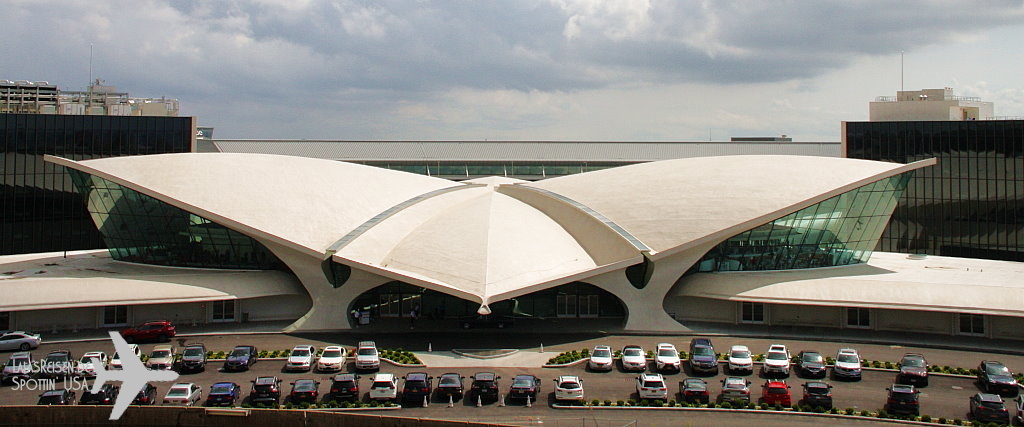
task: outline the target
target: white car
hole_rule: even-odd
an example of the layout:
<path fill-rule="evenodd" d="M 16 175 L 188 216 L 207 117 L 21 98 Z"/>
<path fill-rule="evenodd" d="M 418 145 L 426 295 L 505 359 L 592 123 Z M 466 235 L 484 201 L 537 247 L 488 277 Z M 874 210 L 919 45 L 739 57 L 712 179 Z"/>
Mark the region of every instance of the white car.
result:
<path fill-rule="evenodd" d="M 833 367 L 833 374 L 834 378 L 861 379 L 862 372 L 861 359 L 858 352 L 854 349 L 850 348 L 843 348 L 838 351 Z"/>
<path fill-rule="evenodd" d="M 346 350 L 340 346 L 326 346 L 317 361 L 317 370 L 321 372 L 337 372 L 343 370 L 346 364 Z"/>
<path fill-rule="evenodd" d="M 397 399 L 397 379 L 393 374 L 387 373 L 377 373 L 373 378 L 369 391 L 369 398 L 372 400 L 393 400 Z"/>
<path fill-rule="evenodd" d="M 642 348 L 642 347 L 634 345 L 628 345 L 623 348 L 621 355 L 621 361 L 624 370 L 642 371 L 647 369 L 647 363 L 646 354 Z"/>
<path fill-rule="evenodd" d="M 774 344 L 769 347 L 762 366 L 762 372 L 765 377 L 776 376 L 788 377 L 790 375 L 791 357 L 789 352 L 785 345 L 778 344 Z"/>
<path fill-rule="evenodd" d="M 317 350 L 311 345 L 299 345 L 294 347 L 291 351 L 284 367 L 285 371 L 307 371 L 311 369 L 313 365 L 313 361 Z"/>
<path fill-rule="evenodd" d="M 655 357 L 655 364 L 658 371 L 680 371 L 681 367 L 681 361 L 679 357 L 679 353 L 675 346 L 669 343 L 659 343 L 656 348 Z"/>
<path fill-rule="evenodd" d="M 752 355 L 748 347 L 741 345 L 733 345 L 730 350 L 728 360 L 728 369 L 730 374 L 735 374 L 739 372 L 753 373 L 753 362 Z"/>
<path fill-rule="evenodd" d="M 77 374 L 82 377 L 95 377 L 96 375 L 97 368 L 102 369 L 106 369 L 108 362 L 108 358 L 106 354 L 102 352 L 95 351 L 91 352 L 88 352 L 83 355 L 77 365 L 76 370 Z M 99 359 L 100 363 L 100 366 L 95 366 L 92 358 Z"/>
<path fill-rule="evenodd" d="M 584 401 L 584 392 L 582 380 L 577 376 L 566 376 L 561 376 L 554 380 L 556 384 L 555 389 L 555 401 Z"/>
<path fill-rule="evenodd" d="M 379 369 L 380 363 L 378 351 L 373 341 L 360 341 L 356 351 L 356 358 L 355 365 L 356 369 L 367 370 Z"/>
<path fill-rule="evenodd" d="M 194 406 L 201 400 L 202 394 L 201 387 L 193 383 L 176 383 L 170 387 L 163 399 L 163 404 L 167 405 L 182 406 Z"/>
<path fill-rule="evenodd" d="M 594 347 L 593 352 L 592 350 L 588 364 L 588 368 L 593 371 L 611 371 L 614 367 L 614 362 L 613 353 L 610 347 L 606 345 L 599 345 Z"/>
<path fill-rule="evenodd" d="M 108 365 L 109 369 L 119 370 L 122 369 L 122 365 L 119 353 L 115 352 L 113 356 L 111 357 Z M 141 351 L 138 345 L 134 344 L 129 344 L 129 348 L 134 354 L 136 358 L 141 358 Z"/>
<path fill-rule="evenodd" d="M 41 341 L 40 334 L 31 334 L 24 331 L 13 331 L 0 334 L 0 350 L 15 350 L 26 351 L 40 347 Z"/>
<path fill-rule="evenodd" d="M 0 376 L 0 384 L 17 379 L 22 379 L 27 380 L 33 376 L 33 369 L 34 361 L 30 352 L 19 352 L 11 355 L 4 367 Z"/>
<path fill-rule="evenodd" d="M 667 387 L 663 377 L 661 374 L 641 374 L 636 379 L 636 388 L 639 398 L 644 399 L 667 399 L 668 395 Z"/>

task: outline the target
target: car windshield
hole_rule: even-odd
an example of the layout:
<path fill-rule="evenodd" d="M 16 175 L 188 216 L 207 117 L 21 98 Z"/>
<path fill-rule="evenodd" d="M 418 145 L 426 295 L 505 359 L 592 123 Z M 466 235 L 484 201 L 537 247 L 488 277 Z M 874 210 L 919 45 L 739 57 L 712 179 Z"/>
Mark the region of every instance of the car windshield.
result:
<path fill-rule="evenodd" d="M 316 384 L 311 381 L 299 381 L 295 383 L 294 390 L 302 392 L 307 391 L 312 391 L 316 389 Z"/>
<path fill-rule="evenodd" d="M 992 410 L 998 410 L 1000 411 L 1005 410 L 1005 405 L 1001 402 L 981 401 L 982 408 L 983 407 Z"/>
<path fill-rule="evenodd" d="M 776 387 L 771 387 L 767 389 L 767 390 L 769 394 L 785 394 L 788 392 L 786 388 Z"/>
<path fill-rule="evenodd" d="M 801 362 L 812 363 L 823 363 L 823 358 L 820 354 L 816 353 L 804 353 L 801 357 Z"/>
<path fill-rule="evenodd" d="M 392 383 L 388 381 L 376 381 L 372 384 L 372 388 L 385 388 L 389 389 L 394 388 Z"/>
<path fill-rule="evenodd" d="M 677 357 L 678 353 L 675 351 L 671 349 L 660 349 L 658 355 L 664 357 Z"/>
<path fill-rule="evenodd" d="M 740 382 L 727 382 L 724 386 L 724 388 L 731 389 L 741 389 L 745 388 L 745 384 Z"/>
<path fill-rule="evenodd" d="M 662 388 L 665 386 L 664 385 L 662 381 L 654 380 L 645 380 L 643 383 L 643 387 L 648 388 Z"/>
<path fill-rule="evenodd" d="M 203 352 L 201 348 L 187 348 L 182 355 L 187 357 L 202 356 Z"/>
<path fill-rule="evenodd" d="M 767 359 L 772 360 L 788 360 L 788 358 L 786 354 L 781 352 L 770 352 L 766 357 Z"/>
<path fill-rule="evenodd" d="M 561 389 L 572 390 L 580 389 L 581 387 L 578 383 L 571 381 L 560 382 L 559 386 Z"/>
<path fill-rule="evenodd" d="M 623 356 L 632 356 L 630 357 L 642 356 L 643 354 L 641 350 L 636 348 L 628 348 L 623 351 Z"/>
<path fill-rule="evenodd" d="M 294 357 L 306 357 L 310 355 L 310 352 L 306 349 L 296 349 L 291 352 L 291 356 Z"/>
<path fill-rule="evenodd" d="M 249 352 L 248 349 L 235 349 L 231 352 L 230 357 L 239 357 L 248 356 Z"/>
<path fill-rule="evenodd" d="M 598 349 L 593 352 L 593 357 L 597 357 L 606 358 L 611 357 L 611 353 L 609 350 L 603 349 Z"/>
<path fill-rule="evenodd" d="M 897 392 L 895 391 L 890 394 L 891 399 L 902 401 L 912 401 L 916 399 L 916 393 L 903 391 Z"/>
<path fill-rule="evenodd" d="M 326 350 L 322 353 L 321 357 L 326 358 L 336 358 L 341 356 L 342 355 L 340 350 Z"/>
<path fill-rule="evenodd" d="M 229 385 L 219 384 L 215 384 L 211 389 L 211 393 L 214 394 L 223 394 L 228 393 L 231 391 L 232 387 Z"/>
<path fill-rule="evenodd" d="M 809 385 L 806 389 L 808 393 L 813 394 L 827 394 L 829 390 L 828 388 L 820 385 Z"/>
<path fill-rule="evenodd" d="M 731 353 L 731 357 L 734 358 L 739 358 L 741 359 L 746 358 L 750 358 L 750 352 L 748 351 L 732 351 Z"/>
<path fill-rule="evenodd" d="M 183 388 L 171 388 L 168 393 L 167 396 L 171 397 L 175 397 L 186 396 L 188 393 L 187 389 Z"/>
<path fill-rule="evenodd" d="M 533 385 L 533 381 L 529 379 L 519 378 L 513 380 L 512 388 L 513 387 L 532 387 Z"/>
<path fill-rule="evenodd" d="M 460 384 L 460 380 L 458 377 L 450 376 L 445 376 L 440 379 L 439 384 L 444 385 L 456 385 Z"/>
<path fill-rule="evenodd" d="M 907 357 L 909 358 L 904 358 L 902 362 L 902 366 L 909 367 L 915 367 L 922 368 L 926 365 L 923 359 L 915 357 Z"/>
<path fill-rule="evenodd" d="M 358 355 L 369 356 L 374 356 L 378 353 L 377 352 L 375 348 L 360 348 L 358 351 Z"/>
<path fill-rule="evenodd" d="M 92 363 L 92 356 L 88 356 L 90 357 L 83 356 L 80 360 L 80 363 Z"/>
<path fill-rule="evenodd" d="M 838 357 L 837 361 L 839 362 L 848 363 L 859 363 L 859 359 L 855 356 L 850 354 L 839 354 Z"/>
<path fill-rule="evenodd" d="M 986 370 L 987 374 L 991 375 L 1010 376 L 1010 371 L 1006 367 L 1000 364 L 990 364 L 986 366 Z"/>
<path fill-rule="evenodd" d="M 707 347 L 696 347 L 693 352 L 694 357 L 695 356 L 707 356 L 712 357 L 715 355 L 714 354 L 711 348 Z"/>
<path fill-rule="evenodd" d="M 152 352 L 150 358 L 164 358 L 169 357 L 170 353 L 169 351 L 165 350 L 157 350 Z"/>
<path fill-rule="evenodd" d="M 25 365 L 29 365 L 29 362 L 27 358 L 13 358 L 8 360 L 5 366 L 12 367 Z"/>

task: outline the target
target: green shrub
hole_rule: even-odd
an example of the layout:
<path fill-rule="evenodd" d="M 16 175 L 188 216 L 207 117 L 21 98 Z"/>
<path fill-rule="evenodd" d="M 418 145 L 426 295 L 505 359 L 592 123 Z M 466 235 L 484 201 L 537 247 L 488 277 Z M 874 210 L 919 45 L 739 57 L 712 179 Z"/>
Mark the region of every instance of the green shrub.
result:
<path fill-rule="evenodd" d="M 620 407 L 625 405 L 625 402 L 622 400 L 617 400 L 616 405 L 616 406 L 620 406 Z"/>
<path fill-rule="evenodd" d="M 605 406 L 611 406 L 611 400 L 605 400 L 604 403 Z"/>
<path fill-rule="evenodd" d="M 727 402 L 722 402 L 721 407 L 722 408 L 726 409 L 730 409 L 732 408 L 732 404 L 730 402 L 726 401 Z"/>
<path fill-rule="evenodd" d="M 676 406 L 677 401 L 674 399 L 670 399 L 668 402 L 669 406 Z"/>
<path fill-rule="evenodd" d="M 782 411 L 783 409 L 782 405 L 780 404 L 775 404 L 773 408 L 774 410 L 778 411 Z"/>
<path fill-rule="evenodd" d="M 829 365 L 834 365 L 835 361 L 835 359 L 831 357 L 826 357 L 826 364 Z"/>
<path fill-rule="evenodd" d="M 893 369 L 894 367 L 892 362 L 887 361 L 885 362 L 884 363 L 884 368 L 887 369 Z"/>
<path fill-rule="evenodd" d="M 872 414 L 870 412 L 866 410 L 862 410 L 861 412 L 860 410 L 860 416 L 864 417 L 868 417 Z"/>
<path fill-rule="evenodd" d="M 855 409 L 851 407 L 847 407 L 844 411 L 846 415 L 852 415 L 855 413 Z"/>
<path fill-rule="evenodd" d="M 880 409 L 877 414 L 876 413 L 877 418 L 888 418 L 888 412 L 884 409 Z"/>
<path fill-rule="evenodd" d="M 930 423 L 932 419 L 930 415 L 929 415 L 926 414 L 921 416 L 921 421 L 923 422 Z"/>

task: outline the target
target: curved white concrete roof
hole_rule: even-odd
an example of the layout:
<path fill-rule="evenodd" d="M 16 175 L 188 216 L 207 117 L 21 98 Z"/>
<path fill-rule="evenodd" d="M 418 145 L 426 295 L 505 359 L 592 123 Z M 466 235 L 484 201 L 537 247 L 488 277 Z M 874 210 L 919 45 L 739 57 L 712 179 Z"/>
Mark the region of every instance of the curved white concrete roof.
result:
<path fill-rule="evenodd" d="M 679 159 L 625 166 L 586 173 L 555 178 L 522 185 L 551 191 L 580 203 L 600 213 L 629 232 L 653 250 L 654 259 L 699 243 L 712 236 L 731 235 L 841 193 L 891 175 L 933 164 L 934 159 L 907 165 L 854 159 L 801 156 L 747 155 Z"/>
<path fill-rule="evenodd" d="M 668 296 L 680 296 L 768 303 L 877 308 L 1019 316 L 1024 315 L 1024 308 L 1020 303 L 1024 298 L 1024 263 L 1015 262 L 931 256 L 916 260 L 906 254 L 875 252 L 868 263 L 835 268 L 761 272 L 702 273 L 688 277 Z"/>

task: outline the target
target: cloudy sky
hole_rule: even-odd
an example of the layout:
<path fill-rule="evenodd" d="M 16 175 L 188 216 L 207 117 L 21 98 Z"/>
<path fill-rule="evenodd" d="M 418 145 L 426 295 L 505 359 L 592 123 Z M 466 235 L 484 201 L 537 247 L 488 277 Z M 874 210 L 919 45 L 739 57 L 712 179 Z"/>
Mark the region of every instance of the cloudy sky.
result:
<path fill-rule="evenodd" d="M 956 93 L 995 102 L 995 115 L 1024 117 L 1024 3 L 1020 1 L 691 1 L 687 0 L 323 1 L 285 0 L 227 1 L 134 1 L 6 0 L 0 35 L 0 79 L 49 81 L 67 90 L 84 90 L 89 79 L 90 44 L 93 48 L 93 75 L 137 97 L 171 97 L 181 100 L 183 115 L 197 115 L 200 125 L 214 126 L 217 138 L 608 140 L 726 140 L 731 136 L 791 135 L 797 141 L 839 141 L 840 120 L 866 120 L 868 103 L 878 95 L 894 95 L 900 87 L 900 56 L 903 51 L 905 89 L 953 87 Z"/>

